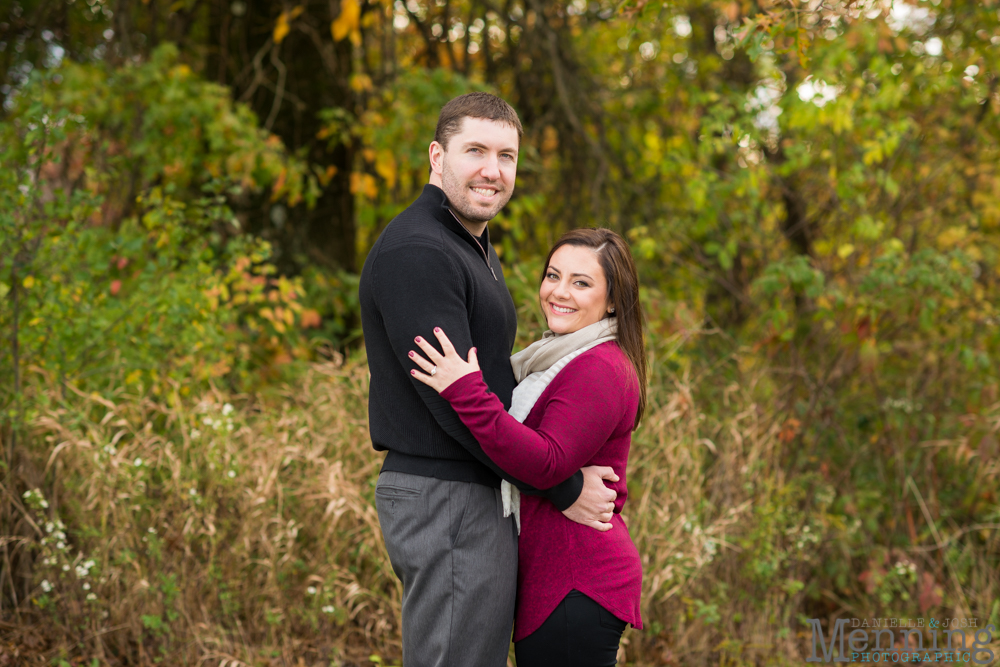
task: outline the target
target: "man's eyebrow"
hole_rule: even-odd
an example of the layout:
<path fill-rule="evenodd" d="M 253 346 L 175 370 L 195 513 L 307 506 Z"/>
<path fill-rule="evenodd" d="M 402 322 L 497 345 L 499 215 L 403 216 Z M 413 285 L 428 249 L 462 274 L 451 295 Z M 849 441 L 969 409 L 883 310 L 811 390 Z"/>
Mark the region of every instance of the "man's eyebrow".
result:
<path fill-rule="evenodd" d="M 464 143 L 462 148 L 470 148 L 474 147 L 478 148 L 489 149 L 489 146 L 479 141 L 472 140 Z M 505 148 L 499 149 L 499 152 L 503 152 L 517 154 L 518 152 L 517 148 L 509 147 Z"/>

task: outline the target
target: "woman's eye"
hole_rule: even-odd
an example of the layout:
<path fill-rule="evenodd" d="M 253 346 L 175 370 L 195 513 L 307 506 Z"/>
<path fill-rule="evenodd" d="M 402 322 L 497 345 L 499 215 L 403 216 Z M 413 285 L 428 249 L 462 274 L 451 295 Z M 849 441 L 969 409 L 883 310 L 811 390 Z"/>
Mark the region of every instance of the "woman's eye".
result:
<path fill-rule="evenodd" d="M 575 284 L 582 287 L 589 287 L 589 284 L 584 281 L 576 281 L 576 283 Z"/>
<path fill-rule="evenodd" d="M 548 273 L 547 275 L 546 273 L 546 278 L 552 280 L 558 280 L 558 275 L 553 273 Z"/>

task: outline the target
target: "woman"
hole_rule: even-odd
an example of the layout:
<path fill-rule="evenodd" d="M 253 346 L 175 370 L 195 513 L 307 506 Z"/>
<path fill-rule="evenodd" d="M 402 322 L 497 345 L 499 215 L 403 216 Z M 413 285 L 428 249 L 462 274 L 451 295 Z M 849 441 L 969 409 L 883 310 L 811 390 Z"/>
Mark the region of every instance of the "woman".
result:
<path fill-rule="evenodd" d="M 538 488 L 549 488 L 585 465 L 612 466 L 618 476 L 611 531 L 599 532 L 566 519 L 550 502 L 530 495 L 521 499 L 517 606 L 514 639 L 518 667 L 602 667 L 615 665 L 620 636 L 628 623 L 640 629 L 641 563 L 620 513 L 627 496 L 625 471 L 632 432 L 639 423 L 645 406 L 646 363 L 636 268 L 627 244 L 619 235 L 607 229 L 581 229 L 566 233 L 548 254 L 538 296 L 549 327 L 542 339 L 511 357 L 517 382 L 510 414 L 487 388 L 478 369 L 475 349 L 463 361 L 441 329 L 435 329 L 443 354 L 421 337 L 414 339 L 427 358 L 411 350 L 409 354 L 422 371 L 412 370 L 413 375 L 446 398 L 489 456 L 505 471 Z"/>

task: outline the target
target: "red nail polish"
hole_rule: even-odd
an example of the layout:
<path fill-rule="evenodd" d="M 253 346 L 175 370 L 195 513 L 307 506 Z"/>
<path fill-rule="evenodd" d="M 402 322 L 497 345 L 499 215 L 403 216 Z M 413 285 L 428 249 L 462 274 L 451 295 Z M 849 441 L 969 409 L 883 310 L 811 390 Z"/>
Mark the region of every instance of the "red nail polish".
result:
<path fill-rule="evenodd" d="M 440 333 L 441 331 L 440 327 L 435 327 L 434 330 L 435 333 Z"/>
<path fill-rule="evenodd" d="M 416 355 L 415 354 L 413 351 L 409 351 L 408 354 L 409 357 L 412 358 Z"/>
<path fill-rule="evenodd" d="M 412 370 L 410 371 L 411 375 L 416 375 L 416 371 L 414 370 Z"/>
<path fill-rule="evenodd" d="M 417 336 L 414 340 L 418 343 L 422 341 L 421 337 Z"/>

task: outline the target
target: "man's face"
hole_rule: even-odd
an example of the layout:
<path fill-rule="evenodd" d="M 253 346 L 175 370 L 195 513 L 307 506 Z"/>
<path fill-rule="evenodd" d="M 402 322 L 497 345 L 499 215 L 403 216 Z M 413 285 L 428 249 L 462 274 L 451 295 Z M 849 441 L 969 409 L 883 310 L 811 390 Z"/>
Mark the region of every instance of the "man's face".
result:
<path fill-rule="evenodd" d="M 515 128 L 496 121 L 466 117 L 459 131 L 449 139 L 447 151 L 435 141 L 430 146 L 432 173 L 431 183 L 439 184 L 445 193 L 453 210 L 463 222 L 475 224 L 488 222 L 507 204 L 514 190 L 518 150 L 518 136 Z"/>

